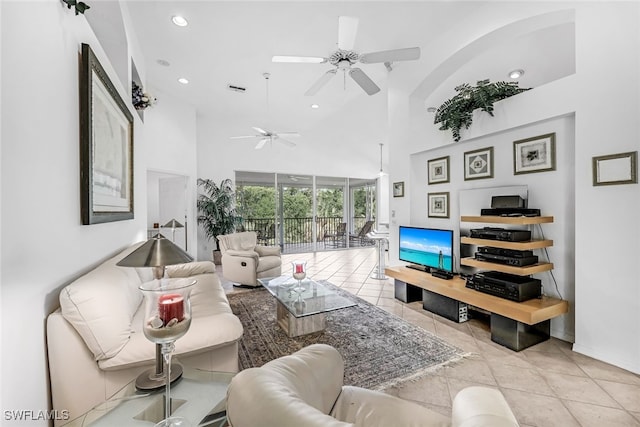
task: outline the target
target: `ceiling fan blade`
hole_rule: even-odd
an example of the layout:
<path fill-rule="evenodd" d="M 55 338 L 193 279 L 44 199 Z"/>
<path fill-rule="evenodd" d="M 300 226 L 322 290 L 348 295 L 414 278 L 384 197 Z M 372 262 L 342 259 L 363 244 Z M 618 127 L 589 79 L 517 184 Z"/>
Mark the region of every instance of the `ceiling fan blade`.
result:
<path fill-rule="evenodd" d="M 361 69 L 357 68 L 352 68 L 349 72 L 350 77 L 369 95 L 372 95 L 380 91 L 380 89 Z"/>
<path fill-rule="evenodd" d="M 324 74 L 305 92 L 304 96 L 313 96 L 336 74 L 337 70 L 335 69 L 331 69 Z"/>
<path fill-rule="evenodd" d="M 245 136 L 233 136 L 229 138 L 231 139 L 244 139 L 251 138 L 255 138 L 259 135 L 249 135 Z"/>
<path fill-rule="evenodd" d="M 296 137 L 300 137 L 301 135 L 297 132 L 275 132 L 277 135 L 281 136 Z"/>
<path fill-rule="evenodd" d="M 339 16 L 338 39 L 338 48 L 342 50 L 352 50 L 354 45 L 358 26 L 359 19 L 355 17 L 345 16 Z"/>
<path fill-rule="evenodd" d="M 296 56 L 272 56 L 272 62 L 281 63 L 324 63 L 328 61 L 328 58 L 320 57 Z"/>
<path fill-rule="evenodd" d="M 256 150 L 263 148 L 266 143 L 267 142 L 271 139 L 269 138 L 264 138 L 260 140 L 255 147 Z"/>
<path fill-rule="evenodd" d="M 270 133 L 260 128 L 256 127 L 251 127 L 255 130 L 261 134 L 265 136 L 266 136 Z M 258 136 L 260 136 L 259 134 Z"/>
<path fill-rule="evenodd" d="M 296 143 L 280 137 L 279 137 L 275 139 L 277 140 L 276 141 L 280 142 L 290 147 L 295 147 L 296 145 Z"/>
<path fill-rule="evenodd" d="M 406 48 L 375 52 L 363 54 L 359 56 L 359 61 L 362 63 L 375 63 L 394 62 L 401 61 L 416 60 L 420 58 L 420 47 L 414 47 L 412 48 Z"/>

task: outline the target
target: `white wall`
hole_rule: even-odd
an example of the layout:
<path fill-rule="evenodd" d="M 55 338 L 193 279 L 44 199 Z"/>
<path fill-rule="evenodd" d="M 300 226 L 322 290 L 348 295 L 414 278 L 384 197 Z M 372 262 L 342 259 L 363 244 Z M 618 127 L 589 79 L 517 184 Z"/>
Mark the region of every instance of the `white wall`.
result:
<path fill-rule="evenodd" d="M 80 221 L 78 73 L 81 43 L 89 43 L 126 103 L 130 99 L 129 82 L 120 81 L 84 16 L 76 16 L 59 1 L 45 0 L 34 2 L 0 2 L 2 35 L 1 104 L 12 106 L 2 114 L 0 191 L 2 195 L 1 216 L 2 240 L 0 250 L 2 321 L 2 410 L 47 410 L 49 405 L 45 326 L 46 316 L 57 308 L 59 289 L 94 266 L 132 243 L 146 239 L 147 217 L 147 171 L 152 170 L 186 176 L 188 180 L 187 196 L 191 223 L 195 223 L 196 120 L 194 108 L 157 91 L 152 91 L 161 102 L 145 112 L 145 124 L 132 109 L 134 121 L 134 220 L 84 226 Z M 144 61 L 129 30 L 125 54 L 133 56 L 141 76 L 145 76 Z M 126 10 L 112 9 L 123 14 L 123 22 L 128 25 Z M 99 14 L 100 4 L 95 3 L 90 10 Z M 191 241 L 195 241 L 195 227 L 192 227 Z M 11 421 L 3 420 L 1 425 L 12 425 Z M 43 421 L 28 425 L 48 425 Z"/>
<path fill-rule="evenodd" d="M 4 2 L 2 6 L 2 104 L 11 108 L 2 110 L 2 255 L 2 385 L 3 409 L 44 410 L 48 408 L 48 383 L 45 337 L 45 318 L 57 306 L 59 289 L 87 269 L 126 246 L 145 237 L 144 187 L 143 138 L 136 128 L 134 147 L 135 170 L 134 183 L 135 219 L 87 226 L 80 220 L 78 74 L 81 42 L 90 44 L 108 74 L 116 76 L 83 16 L 77 16 L 58 1 L 28 2 Z M 112 78 L 114 84 L 126 101 L 128 91 L 122 83 Z M 3 419 L 2 425 L 14 424 Z M 47 424 L 34 422 L 29 425 Z"/>
<path fill-rule="evenodd" d="M 173 201 L 185 206 L 187 210 L 174 218 L 180 222 L 184 223 L 186 213 L 188 225 L 187 230 L 188 252 L 195 257 L 197 253 L 196 241 L 197 237 L 196 216 L 197 178 L 196 173 L 197 167 L 196 112 L 193 106 L 186 104 L 158 89 L 150 87 L 150 92 L 159 100 L 155 105 L 145 110 L 144 120 L 145 136 L 148 142 L 144 156 L 151 174 L 158 179 L 172 178 L 186 181 L 184 195 L 168 196 L 166 193 L 161 201 L 160 196 L 162 185 L 158 182 L 152 183 L 148 190 L 160 192 L 156 195 L 148 196 L 157 204 L 149 205 L 157 219 L 147 224 L 152 227 L 153 222 L 158 222 L 162 225 L 174 217 L 165 218 L 161 208 L 162 204 L 167 204 Z M 180 235 L 180 241 L 184 242 L 184 229 L 176 230 L 176 236 Z M 163 231 L 165 237 L 171 238 L 169 229 Z M 178 215 L 174 212 L 163 212 L 167 215 Z M 180 246 L 185 247 L 182 242 Z"/>
<path fill-rule="evenodd" d="M 639 55 L 640 49 L 640 6 L 634 2 L 609 7 L 600 3 L 588 4 L 578 9 L 576 17 L 576 68 L 582 90 L 577 93 L 575 177 L 576 211 L 576 339 L 574 350 L 640 373 L 640 290 L 637 271 L 640 249 L 640 224 L 638 220 L 640 209 L 640 188 L 636 185 L 593 187 L 591 161 L 593 156 L 638 150 L 640 133 L 637 122 L 640 115 Z"/>
<path fill-rule="evenodd" d="M 562 120 L 568 115 L 574 116 L 575 151 L 564 151 L 565 164 L 558 163 L 558 172 L 575 169 L 574 176 L 557 182 L 552 191 L 532 194 L 539 202 L 556 196 L 556 191 L 566 195 L 566 203 L 559 219 L 554 208 L 549 208 L 562 228 L 554 244 L 554 252 L 563 244 L 559 255 L 564 263 L 562 276 L 568 291 L 562 296 L 576 294 L 571 310 L 575 315 L 575 341 L 574 350 L 635 372 L 640 373 L 640 290 L 635 270 L 640 252 L 640 226 L 637 220 L 640 204 L 638 185 L 593 187 L 591 179 L 591 158 L 596 155 L 638 150 L 639 82 L 639 4 L 629 2 L 574 2 L 568 4 L 575 12 L 576 44 L 576 73 L 496 104 L 495 118 L 474 115 L 474 124 L 464 135 L 462 143 L 452 144 L 449 133 L 439 131 L 425 111 L 423 99 L 414 98 L 400 74 L 391 76 L 389 105 L 409 114 L 390 114 L 391 181 L 408 180 L 411 188 L 424 185 L 423 165 L 416 165 L 407 172 L 407 160 L 412 154 L 426 150 L 435 155 L 446 153 L 457 157 L 470 146 L 497 144 L 503 136 L 536 135 L 539 127 L 550 120 Z M 411 189 L 410 194 L 419 200 L 392 199 L 391 209 L 396 212 L 396 223 L 392 224 L 390 256 L 397 254 L 397 224 L 426 216 L 426 204 L 422 200 L 424 189 L 416 193 Z M 504 10 L 492 16 L 491 30 L 510 25 L 523 18 L 523 10 Z M 453 55 L 465 46 L 462 36 L 448 44 L 446 40 L 437 46 Z M 572 337 L 570 316 L 562 326 L 556 321 L 554 328 L 563 327 L 563 332 L 555 331 L 556 336 Z M 472 28 L 461 28 L 459 34 L 469 33 L 468 43 L 474 42 L 483 34 Z M 518 178 L 517 183 L 534 184 L 542 173 Z M 539 13 L 568 5 L 541 4 Z M 574 283 L 570 283 L 572 258 L 575 260 Z M 571 124 L 560 125 L 569 134 Z M 431 69 L 436 69 L 441 62 L 434 62 Z M 486 25 L 486 21 L 478 20 L 478 26 Z M 447 57 L 437 58 L 444 63 Z M 405 214 L 408 206 L 411 214 Z"/>

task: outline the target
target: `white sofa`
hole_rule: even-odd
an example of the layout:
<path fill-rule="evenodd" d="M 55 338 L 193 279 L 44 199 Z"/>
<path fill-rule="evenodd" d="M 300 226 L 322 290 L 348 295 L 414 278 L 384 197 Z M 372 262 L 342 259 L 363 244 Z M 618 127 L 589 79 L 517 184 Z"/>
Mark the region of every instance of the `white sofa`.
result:
<path fill-rule="evenodd" d="M 142 244 L 138 243 L 111 258 L 65 287 L 60 294 L 60 308 L 47 317 L 47 346 L 53 409 L 70 411 L 70 419 L 74 419 L 107 399 L 143 371 L 153 367 L 155 359 L 155 344 L 146 339 L 142 331 L 143 297 L 138 287 L 144 282 L 152 280 L 151 268 L 131 268 L 115 266 L 118 262 Z M 169 278 L 189 277 L 198 281 L 191 294 L 192 312 L 192 323 L 186 335 L 176 341 L 175 361 L 195 368 L 231 372 L 238 372 L 238 341 L 244 332 L 239 319 L 233 314 L 212 262 L 206 261 L 166 267 Z"/>
<path fill-rule="evenodd" d="M 277 277 L 281 275 L 281 251 L 279 246 L 262 246 L 257 244 L 257 233 L 253 231 L 249 231 L 217 236 L 222 254 L 222 265 L 224 277 L 230 281 L 246 286 L 256 287 L 260 285 L 256 279 L 261 278 Z"/>
<path fill-rule="evenodd" d="M 269 362 L 260 367 L 243 370 L 233 378 L 227 392 L 227 416 L 232 427 L 356 427 L 360 426 L 373 427 L 517 427 L 518 423 L 500 391 L 486 387 L 468 387 L 459 392 L 454 399 L 451 418 L 445 416 L 414 403 L 381 392 L 343 385 L 344 361 L 336 349 L 324 344 L 312 344 L 293 354 Z"/>

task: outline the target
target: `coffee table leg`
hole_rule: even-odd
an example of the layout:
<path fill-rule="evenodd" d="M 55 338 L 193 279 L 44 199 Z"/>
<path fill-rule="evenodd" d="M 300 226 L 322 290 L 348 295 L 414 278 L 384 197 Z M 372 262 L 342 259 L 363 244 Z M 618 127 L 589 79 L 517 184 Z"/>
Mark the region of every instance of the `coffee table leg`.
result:
<path fill-rule="evenodd" d="M 323 330 L 326 328 L 326 317 L 325 313 L 320 313 L 308 316 L 297 318 L 290 313 L 283 304 L 277 301 L 277 323 L 285 332 L 290 337 L 295 337 Z"/>

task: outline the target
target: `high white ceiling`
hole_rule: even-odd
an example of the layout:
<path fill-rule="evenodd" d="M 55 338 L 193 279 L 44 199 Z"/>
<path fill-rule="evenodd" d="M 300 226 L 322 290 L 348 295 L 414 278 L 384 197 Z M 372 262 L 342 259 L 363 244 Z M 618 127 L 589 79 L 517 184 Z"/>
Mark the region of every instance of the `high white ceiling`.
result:
<path fill-rule="evenodd" d="M 283 2 L 257 1 L 129 1 L 125 2 L 146 62 L 146 85 L 193 104 L 204 118 L 218 121 L 227 136 L 252 134 L 251 126 L 270 127 L 276 131 L 299 131 L 303 136 L 321 126 L 345 126 L 351 117 L 369 117 L 372 122 L 386 120 L 386 88 L 387 69 L 381 64 L 358 64 L 383 90 L 370 97 L 348 77 L 344 79 L 340 72 L 314 97 L 302 95 L 322 74 L 333 67 L 329 64 L 283 64 L 270 62 L 273 55 L 329 56 L 336 49 L 339 16 L 346 15 L 360 18 L 354 50 L 360 53 L 416 46 L 422 49 L 421 61 L 392 64 L 394 68 L 409 67 L 418 77 L 428 62 L 436 41 L 462 19 L 468 19 L 488 7 L 486 2 L 439 1 Z M 486 77 L 494 81 L 507 80 L 507 72 L 517 67 L 525 69 L 525 76 L 520 79 L 521 86 L 533 87 L 571 73 L 575 70 L 573 26 L 564 25 L 502 41 L 486 46 L 457 71 L 451 73 L 442 86 L 425 99 L 426 106 L 438 106 L 445 99 L 455 94 L 453 88 L 462 83 L 473 83 Z M 173 15 L 181 15 L 189 21 L 188 27 L 177 27 L 170 21 Z M 228 84 L 246 87 L 246 93 L 237 93 L 227 89 Z M 268 106 L 264 72 L 270 73 Z M 177 83 L 179 76 L 191 81 L 187 86 Z M 168 61 L 169 66 L 159 65 L 158 60 Z M 310 109 L 312 103 L 319 104 L 319 109 Z"/>

